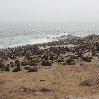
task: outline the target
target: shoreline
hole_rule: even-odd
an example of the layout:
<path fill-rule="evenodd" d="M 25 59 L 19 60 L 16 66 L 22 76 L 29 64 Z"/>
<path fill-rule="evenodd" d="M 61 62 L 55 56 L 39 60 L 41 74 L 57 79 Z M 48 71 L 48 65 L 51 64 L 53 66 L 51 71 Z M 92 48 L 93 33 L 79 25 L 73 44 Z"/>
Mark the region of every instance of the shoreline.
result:
<path fill-rule="evenodd" d="M 93 35 L 93 36 L 97 34 L 86 35 L 86 36 L 76 36 L 76 35 L 71 35 L 71 34 L 68 34 L 66 35 L 67 34 L 61 35 L 61 36 L 59 35 L 56 36 L 57 36 L 52 38 L 53 40 L 52 41 L 43 42 L 43 43 L 41 43 L 39 42 L 39 43 L 34 43 L 34 44 L 30 43 L 29 44 L 19 44 L 19 45 L 6 46 L 6 47 L 2 47 L 0 48 L 0 51 L 1 49 L 9 49 L 12 48 L 13 49 L 13 48 L 17 48 L 18 47 L 28 46 L 28 45 L 42 45 L 42 44 L 53 43 L 53 42 L 59 42 L 59 41 L 70 40 L 70 39 L 83 39 L 83 38 Z M 53 38 L 55 38 L 53 39 Z M 65 33 L 65 32 L 64 32 Z M 49 37 L 48 37 L 49 38 Z M 55 39 L 55 40 L 54 40 Z"/>
<path fill-rule="evenodd" d="M 21 45 L 17 45 L 13 47 L 14 46 L 10 47 L 0 48 L 0 50 L 5 49 L 11 49 L 19 47 L 29 46 L 30 45 L 30 46 L 37 45 L 49 44 L 50 43 L 58 42 L 66 40 L 68 40 L 76 38 L 84 38 L 82 37 L 76 36 L 69 34 L 65 35 L 61 35 L 63 36 L 56 35 L 58 36 L 58 38 L 56 37 L 57 40 L 49 41 L 42 43 L 37 43 L 31 44 L 26 44 L 22 45 L 21 43 Z M 86 37 L 85 35 L 84 37 Z"/>
<path fill-rule="evenodd" d="M 0 98 L 4 98 L 9 99 L 7 98 L 14 99 L 19 99 L 20 97 L 23 99 L 47 99 L 45 98 L 54 99 L 67 99 L 65 98 L 70 99 L 70 97 L 73 97 L 79 99 L 78 97 L 94 96 L 98 94 L 99 94 L 99 87 L 98 89 L 99 83 L 99 35 L 90 35 L 82 38 L 78 37 L 71 37 L 69 36 L 66 40 L 65 38 L 61 40 L 47 43 L 30 45 L 20 46 L 15 48 L 11 48 L 0 50 L 0 88 L 1 86 L 0 93 Z M 80 98 L 83 99 L 87 99 L 85 98 Z M 23 96 L 24 93 L 24 98 Z"/>

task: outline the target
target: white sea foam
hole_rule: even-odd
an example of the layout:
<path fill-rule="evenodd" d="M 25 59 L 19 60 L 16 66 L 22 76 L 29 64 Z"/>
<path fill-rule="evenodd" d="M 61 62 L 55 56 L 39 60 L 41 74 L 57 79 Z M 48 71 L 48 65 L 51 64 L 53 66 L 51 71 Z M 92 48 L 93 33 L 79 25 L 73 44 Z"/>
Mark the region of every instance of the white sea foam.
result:
<path fill-rule="evenodd" d="M 65 35 L 65 37 L 69 34 L 79 36 L 84 36 L 92 34 L 99 34 L 99 24 L 87 23 L 79 23 L 81 24 L 73 23 L 50 23 L 42 24 L 44 23 L 38 24 L 32 24 L 34 23 L 29 24 L 25 23 L 21 24 L 15 24 L 17 23 L 11 24 L 7 23 L 9 24 L 4 24 L 0 25 L 0 48 L 14 47 L 28 44 L 47 43 L 45 42 L 57 41 L 61 36 Z"/>

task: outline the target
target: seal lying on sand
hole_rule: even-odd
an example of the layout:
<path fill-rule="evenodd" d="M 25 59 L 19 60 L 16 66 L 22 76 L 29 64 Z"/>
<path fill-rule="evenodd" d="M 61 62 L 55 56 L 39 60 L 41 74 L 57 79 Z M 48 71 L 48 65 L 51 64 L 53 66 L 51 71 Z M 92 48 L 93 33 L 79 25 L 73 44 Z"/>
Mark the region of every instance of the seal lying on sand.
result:
<path fill-rule="evenodd" d="M 43 60 L 41 65 L 44 66 L 51 66 L 51 62 L 50 62 L 47 60 Z"/>
<path fill-rule="evenodd" d="M 38 71 L 37 67 L 32 66 L 29 66 L 24 68 L 26 70 L 28 70 L 28 72 L 37 72 Z"/>
<path fill-rule="evenodd" d="M 5 71 L 10 71 L 9 67 L 10 65 L 11 64 L 7 64 L 6 68 L 5 66 Z"/>
<path fill-rule="evenodd" d="M 16 67 L 12 72 L 16 72 L 21 71 L 20 67 L 21 67 L 20 61 L 18 60 L 15 61 Z"/>

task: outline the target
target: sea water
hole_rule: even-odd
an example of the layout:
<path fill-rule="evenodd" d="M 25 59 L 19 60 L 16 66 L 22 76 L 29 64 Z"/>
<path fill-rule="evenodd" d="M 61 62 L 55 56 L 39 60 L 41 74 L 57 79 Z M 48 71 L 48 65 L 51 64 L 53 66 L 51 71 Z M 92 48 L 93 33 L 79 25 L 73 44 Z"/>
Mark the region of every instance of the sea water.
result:
<path fill-rule="evenodd" d="M 99 23 L 93 22 L 83 22 L 79 23 L 81 22 L 75 23 L 77 22 L 73 23 L 73 22 L 71 23 L 67 22 L 69 23 L 62 22 L 64 23 L 49 23 L 51 22 L 47 23 L 48 22 L 44 23 L 32 23 L 34 22 L 26 23 L 20 23 L 14 22 L 16 23 L 12 22 L 14 23 L 0 23 L 0 48 L 14 47 L 19 46 L 20 46 L 28 44 L 32 44 L 43 43 L 47 42 L 56 41 L 57 39 L 58 38 L 63 35 L 67 35 L 69 34 L 79 36 L 84 36 L 92 34 L 99 34 Z"/>

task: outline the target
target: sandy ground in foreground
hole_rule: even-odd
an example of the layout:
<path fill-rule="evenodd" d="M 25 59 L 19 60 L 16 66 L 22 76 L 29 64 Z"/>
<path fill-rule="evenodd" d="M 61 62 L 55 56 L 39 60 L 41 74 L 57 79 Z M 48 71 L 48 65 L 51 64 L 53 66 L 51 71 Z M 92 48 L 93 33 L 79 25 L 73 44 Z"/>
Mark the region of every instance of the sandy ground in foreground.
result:
<path fill-rule="evenodd" d="M 52 66 L 44 67 L 40 65 L 37 66 L 38 70 L 38 72 L 32 72 L 30 73 L 23 69 L 22 70 L 22 71 L 14 73 L 10 71 L 11 72 L 0 72 L 0 99 L 99 99 L 99 85 L 91 86 L 81 86 L 80 83 L 82 79 L 89 78 L 93 78 L 99 75 L 99 68 L 96 57 L 93 57 L 93 59 L 91 63 L 89 63 L 83 62 L 83 65 L 81 67 L 77 62 L 76 65 L 64 65 L 56 63 L 53 63 Z M 24 92 L 23 87 L 35 89 L 36 89 L 38 90 L 35 92 L 29 91 Z M 43 92 L 39 90 L 38 89 L 42 89 L 40 88 L 47 88 L 51 91 L 47 92 Z M 6 63 L 13 61 L 14 60 L 8 60 Z M 23 58 L 24 57 L 20 57 L 19 60 L 22 60 Z M 23 66 L 22 68 L 24 68 Z"/>
<path fill-rule="evenodd" d="M 79 86 L 81 79 L 91 77 L 95 77 L 93 76 L 99 75 L 99 68 L 95 68 L 96 64 L 95 59 L 93 59 L 93 60 L 89 65 L 89 63 L 82 67 L 80 67 L 76 65 L 70 66 L 64 65 L 64 66 L 60 64 L 55 64 L 55 63 L 50 67 L 46 67 L 38 66 L 38 72 L 34 72 L 30 73 L 25 70 L 23 70 L 19 72 L 15 73 L 11 72 L 1 72 L 0 75 L 0 96 L 3 96 L 0 99 L 68 99 L 67 96 L 68 96 L 72 97 L 69 99 L 76 99 L 75 97 L 79 97 L 77 99 L 99 99 L 99 95 L 98 97 L 99 91 L 99 87 L 98 85 L 89 87 L 87 86 Z M 22 86 L 29 88 L 47 88 L 51 90 L 50 92 L 39 92 L 41 91 L 33 92 L 24 92 L 22 89 L 21 91 Z M 95 98 L 90 98 L 88 97 L 92 96 Z M 80 98 L 81 97 L 83 97 L 83 98 Z M 75 98 L 72 98 L 73 97 Z"/>

